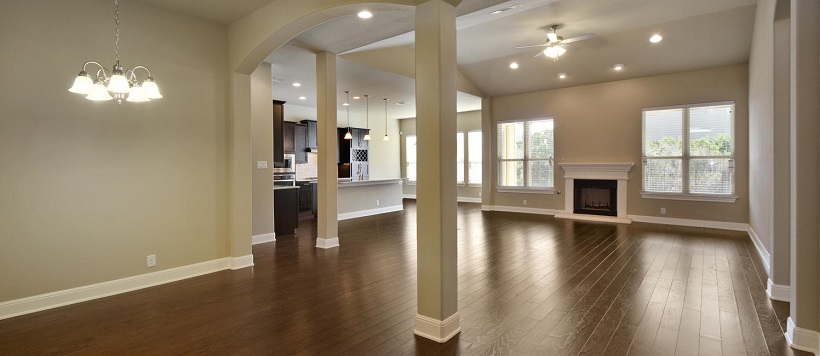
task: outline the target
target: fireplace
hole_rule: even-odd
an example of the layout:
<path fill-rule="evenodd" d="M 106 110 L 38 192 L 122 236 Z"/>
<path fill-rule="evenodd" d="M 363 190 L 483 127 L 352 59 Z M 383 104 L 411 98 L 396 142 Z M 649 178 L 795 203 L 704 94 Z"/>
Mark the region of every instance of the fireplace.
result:
<path fill-rule="evenodd" d="M 620 162 L 616 163 L 558 163 L 564 171 L 564 181 L 565 199 L 564 210 L 556 214 L 556 218 L 629 224 L 633 220 L 627 216 L 627 183 L 629 179 L 628 174 L 634 164 L 630 162 Z"/>
<path fill-rule="evenodd" d="M 573 213 L 578 214 L 587 214 L 609 216 L 617 216 L 617 180 L 579 179 L 574 179 L 574 204 Z"/>

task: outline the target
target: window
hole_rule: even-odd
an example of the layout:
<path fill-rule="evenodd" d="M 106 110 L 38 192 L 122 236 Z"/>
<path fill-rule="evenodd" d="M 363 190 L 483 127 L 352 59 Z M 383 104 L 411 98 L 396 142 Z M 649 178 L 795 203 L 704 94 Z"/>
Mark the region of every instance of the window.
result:
<path fill-rule="evenodd" d="M 508 189 L 519 189 L 547 191 L 551 192 L 554 187 L 554 166 L 553 162 L 554 152 L 554 128 L 552 119 L 540 118 L 531 120 L 499 123 L 497 127 L 498 137 L 498 182 L 499 190 Z"/>
<path fill-rule="evenodd" d="M 475 131 L 469 131 L 467 135 L 468 139 L 468 155 L 468 184 L 473 185 L 481 185 L 482 181 L 482 132 L 479 130 Z"/>
<path fill-rule="evenodd" d="M 417 163 L 416 144 L 416 135 L 407 135 L 405 143 L 406 167 L 406 178 L 410 181 L 416 181 L 417 177 L 416 172 Z"/>
<path fill-rule="evenodd" d="M 657 198 L 720 201 L 734 201 L 733 117 L 734 102 L 703 104 L 643 109 L 643 190 L 642 195 L 646 198 Z"/>
<path fill-rule="evenodd" d="M 462 185 L 464 182 L 465 162 L 464 157 L 464 132 L 457 132 L 457 138 L 456 143 L 457 147 L 456 151 L 457 169 L 456 167 L 457 183 Z"/>

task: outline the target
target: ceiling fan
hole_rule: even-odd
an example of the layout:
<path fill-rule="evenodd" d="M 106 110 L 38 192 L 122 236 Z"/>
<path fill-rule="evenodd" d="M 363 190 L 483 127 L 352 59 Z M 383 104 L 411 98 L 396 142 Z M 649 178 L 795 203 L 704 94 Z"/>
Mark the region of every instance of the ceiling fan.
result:
<path fill-rule="evenodd" d="M 519 46 L 515 48 L 547 47 L 543 51 L 539 51 L 536 56 L 544 55 L 555 60 L 566 52 L 566 44 L 596 37 L 594 33 L 587 34 L 567 39 L 557 35 L 556 31 L 559 27 L 558 23 L 550 26 L 551 32 L 547 32 L 547 42 L 543 44 Z"/>

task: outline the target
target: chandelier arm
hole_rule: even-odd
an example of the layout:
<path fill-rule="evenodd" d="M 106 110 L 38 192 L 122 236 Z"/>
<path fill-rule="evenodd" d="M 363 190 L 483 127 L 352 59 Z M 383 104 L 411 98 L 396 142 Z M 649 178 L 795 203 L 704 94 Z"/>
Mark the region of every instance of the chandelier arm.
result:
<path fill-rule="evenodd" d="M 101 82 L 107 83 L 110 78 L 110 72 L 104 67 L 100 66 L 96 74 L 98 81 L 101 77 L 102 78 Z"/>

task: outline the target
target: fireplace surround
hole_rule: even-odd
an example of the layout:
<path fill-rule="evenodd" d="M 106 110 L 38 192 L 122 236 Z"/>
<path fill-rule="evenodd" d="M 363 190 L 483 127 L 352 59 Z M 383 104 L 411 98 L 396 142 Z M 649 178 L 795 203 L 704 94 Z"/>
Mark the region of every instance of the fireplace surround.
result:
<path fill-rule="evenodd" d="M 627 190 L 628 174 L 634 163 L 559 163 L 564 173 L 565 182 L 564 186 L 565 198 L 565 210 L 554 217 L 558 218 L 621 223 L 629 224 L 633 220 L 627 217 Z"/>

